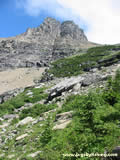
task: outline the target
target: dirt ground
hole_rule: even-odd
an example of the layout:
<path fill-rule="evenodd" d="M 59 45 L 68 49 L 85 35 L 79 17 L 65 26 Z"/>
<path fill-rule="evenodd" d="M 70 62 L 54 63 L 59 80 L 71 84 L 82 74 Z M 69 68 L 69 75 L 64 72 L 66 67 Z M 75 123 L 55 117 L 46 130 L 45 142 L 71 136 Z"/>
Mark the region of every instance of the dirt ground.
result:
<path fill-rule="evenodd" d="M 46 69 L 44 68 L 38 68 L 40 69 L 32 68 L 21 68 L 19 69 L 9 70 L 1 72 L 0 73 L 0 94 L 4 93 L 4 92 L 12 90 L 18 88 L 30 86 L 35 84 L 34 81 L 35 79 L 39 79 L 44 71 Z"/>

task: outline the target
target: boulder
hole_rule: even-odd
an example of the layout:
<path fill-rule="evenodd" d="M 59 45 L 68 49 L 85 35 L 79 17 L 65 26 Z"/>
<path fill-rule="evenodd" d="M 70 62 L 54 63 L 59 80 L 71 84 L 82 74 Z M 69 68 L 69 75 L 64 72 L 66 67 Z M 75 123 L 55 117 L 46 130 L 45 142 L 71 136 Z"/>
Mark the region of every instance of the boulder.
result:
<path fill-rule="evenodd" d="M 52 109 L 54 110 L 50 110 L 46 112 L 45 111 L 42 115 L 45 117 L 48 117 L 49 114 L 57 111 L 55 110 L 57 109 Z"/>
<path fill-rule="evenodd" d="M 42 152 L 43 151 L 37 151 L 34 153 L 30 153 L 32 154 L 27 155 L 27 157 L 32 157 L 33 158 L 37 156 L 38 154 Z"/>
<path fill-rule="evenodd" d="M 0 121 L 1 123 L 4 119 L 0 117 Z"/>
<path fill-rule="evenodd" d="M 84 76 L 84 80 L 81 82 L 81 86 L 85 86 L 83 87 L 88 86 L 94 83 L 94 84 L 100 81 L 106 80 L 108 76 L 107 75 L 103 75 L 95 73 L 91 74 L 89 74 L 91 73 L 87 74 Z"/>
<path fill-rule="evenodd" d="M 56 115 L 55 121 L 65 120 L 73 118 L 72 117 L 72 115 L 73 111 L 71 111 L 62 113 Z"/>
<path fill-rule="evenodd" d="M 16 138 L 16 141 L 18 141 L 22 139 L 23 139 L 28 136 L 28 134 L 24 134 Z"/>
<path fill-rule="evenodd" d="M 3 116 L 3 119 L 6 120 L 17 118 L 18 118 L 20 117 L 16 114 L 7 114 Z"/>
<path fill-rule="evenodd" d="M 28 91 L 26 95 L 30 96 L 34 94 L 32 93 L 34 92 Z"/>
<path fill-rule="evenodd" d="M 66 128 L 66 127 L 72 120 L 72 115 L 73 111 L 71 111 L 62 113 L 56 115 L 55 122 L 55 127 L 54 125 L 53 130 L 62 129 Z"/>
<path fill-rule="evenodd" d="M 22 120 L 18 122 L 20 123 L 18 123 L 17 126 L 24 125 L 25 125 L 35 120 L 31 117 L 27 117 Z"/>
<path fill-rule="evenodd" d="M 64 120 L 66 121 L 62 121 L 61 123 L 56 124 L 53 128 L 53 130 L 57 130 L 66 128 L 67 126 L 67 125 L 71 123 L 71 120 Z"/>
<path fill-rule="evenodd" d="M 34 125 L 40 122 L 46 120 L 42 117 L 37 118 L 39 119 L 33 121 L 32 124 L 33 125 Z"/>
<path fill-rule="evenodd" d="M 9 154 L 7 158 L 10 159 L 14 158 L 16 156 L 13 154 L 10 155 Z"/>
<path fill-rule="evenodd" d="M 87 73 L 76 77 L 66 78 L 65 78 L 60 82 L 48 90 L 49 95 L 47 100 L 46 103 L 53 100 L 54 98 L 63 95 L 61 96 L 65 96 L 67 92 L 71 91 L 72 90 L 76 92 L 74 93 L 78 93 L 80 91 L 81 87 L 85 87 L 90 85 L 93 84 L 98 83 L 100 81 L 106 80 L 108 76 L 109 75 L 103 75 L 99 73 Z"/>
<path fill-rule="evenodd" d="M 4 157 L 5 155 L 5 153 L 1 153 L 3 154 L 0 154 L 0 158 Z"/>
<path fill-rule="evenodd" d="M 66 78 L 65 79 L 50 89 L 50 93 L 48 98 L 48 102 L 49 101 L 56 97 L 60 96 L 63 92 L 68 91 L 73 88 L 76 84 L 81 82 L 84 78 L 80 76 L 76 77 Z"/>
<path fill-rule="evenodd" d="M 4 129 L 4 128 L 9 126 L 9 123 L 5 123 L 1 125 L 0 124 L 0 128 L 3 129 Z"/>
<path fill-rule="evenodd" d="M 73 87 L 73 91 L 77 92 L 78 91 L 80 90 L 81 86 L 81 85 L 82 84 L 78 83 Z"/>

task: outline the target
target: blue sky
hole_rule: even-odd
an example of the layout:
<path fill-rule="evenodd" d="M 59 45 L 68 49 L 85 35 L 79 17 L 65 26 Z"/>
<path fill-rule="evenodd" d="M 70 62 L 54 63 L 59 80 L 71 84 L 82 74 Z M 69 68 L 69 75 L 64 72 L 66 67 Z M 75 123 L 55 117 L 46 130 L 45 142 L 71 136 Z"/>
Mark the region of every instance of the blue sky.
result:
<path fill-rule="evenodd" d="M 46 17 L 51 17 L 56 18 L 56 19 L 61 21 L 61 22 L 65 20 L 72 20 L 82 28 L 87 36 L 89 40 L 98 43 L 107 44 L 111 44 L 120 43 L 120 21 L 119 23 L 120 15 L 120 1 L 118 0 L 0 0 L 0 18 L 1 22 L 0 27 L 0 37 L 9 37 L 17 35 L 21 33 L 25 32 L 28 27 L 36 27 L 40 25 Z"/>
<path fill-rule="evenodd" d="M 73 20 L 72 17 L 68 16 L 64 17 L 60 16 L 61 15 L 54 14 L 55 9 L 60 8 L 64 9 L 63 8 L 60 4 L 58 4 L 54 1 L 52 2 L 54 3 L 49 6 L 49 4 L 49 3 L 42 4 L 46 6 L 46 8 L 39 8 L 38 11 L 36 7 L 34 10 L 30 11 L 24 8 L 26 4 L 24 6 L 22 2 L 25 2 L 25 0 L 0 0 L 0 18 L 2 22 L 0 25 L 0 37 L 9 37 L 17 35 L 26 31 L 26 29 L 30 27 L 30 28 L 39 26 L 44 20 L 47 17 L 52 17 L 60 21 L 61 22 L 65 20 Z M 80 27 L 81 27 L 85 30 L 87 29 L 87 25 L 86 24 L 82 22 Z M 70 9 L 66 9 L 67 14 L 68 14 L 72 11 Z M 50 7 L 52 8 L 47 9 L 47 5 L 48 4 L 48 7 Z M 37 12 L 35 11 L 36 9 L 37 11 Z M 77 20 L 77 17 L 76 18 Z"/>
<path fill-rule="evenodd" d="M 43 20 L 46 16 L 48 16 L 49 15 L 45 14 L 45 13 L 41 15 L 36 17 L 34 16 L 30 16 L 21 8 L 17 8 L 16 3 L 16 1 L 14 0 L 0 0 L 0 19 L 2 23 L 0 25 L 0 37 L 9 37 L 17 35 L 21 33 L 25 32 L 28 27 L 35 27 L 39 25 Z"/>

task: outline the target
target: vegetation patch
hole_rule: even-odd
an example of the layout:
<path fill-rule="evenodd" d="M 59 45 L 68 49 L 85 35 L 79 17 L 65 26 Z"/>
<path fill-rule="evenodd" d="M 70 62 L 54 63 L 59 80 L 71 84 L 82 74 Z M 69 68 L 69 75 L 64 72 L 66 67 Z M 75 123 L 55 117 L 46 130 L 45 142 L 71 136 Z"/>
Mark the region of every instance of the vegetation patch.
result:
<path fill-rule="evenodd" d="M 32 107 L 33 108 L 25 109 L 23 110 L 20 115 L 20 119 L 22 119 L 28 116 L 35 117 L 43 115 L 41 114 L 43 113 L 53 109 L 57 108 L 57 105 L 55 104 L 46 105 L 44 104 L 37 104 Z"/>
<path fill-rule="evenodd" d="M 44 93 L 44 92 L 46 88 L 33 88 L 31 89 L 27 89 L 24 94 L 24 101 L 27 102 L 34 103 L 41 100 L 46 98 L 48 95 L 49 94 Z M 33 94 L 31 96 L 26 94 L 30 92 Z"/>
<path fill-rule="evenodd" d="M 66 77 L 75 76 L 80 74 L 86 71 L 88 71 L 93 68 L 97 67 L 98 68 L 104 66 L 106 66 L 106 63 L 108 66 L 117 62 L 120 60 L 120 46 L 110 45 L 106 45 L 104 46 L 96 47 L 88 49 L 87 53 L 75 56 L 74 57 L 64 58 L 56 61 L 51 64 L 51 68 L 47 71 L 57 77 Z M 109 63 L 106 62 L 111 62 Z"/>
<path fill-rule="evenodd" d="M 26 103 L 31 102 L 29 103 L 34 103 L 46 98 L 48 95 L 45 93 L 44 92 L 46 88 L 31 88 L 27 89 L 22 93 L 18 95 L 17 96 L 12 98 L 6 102 L 2 104 L 0 104 L 0 116 L 4 116 L 2 115 L 7 114 L 13 113 L 14 109 L 20 108 L 22 106 Z M 27 95 L 27 93 L 28 93 L 30 92 L 33 94 L 31 95 Z"/>

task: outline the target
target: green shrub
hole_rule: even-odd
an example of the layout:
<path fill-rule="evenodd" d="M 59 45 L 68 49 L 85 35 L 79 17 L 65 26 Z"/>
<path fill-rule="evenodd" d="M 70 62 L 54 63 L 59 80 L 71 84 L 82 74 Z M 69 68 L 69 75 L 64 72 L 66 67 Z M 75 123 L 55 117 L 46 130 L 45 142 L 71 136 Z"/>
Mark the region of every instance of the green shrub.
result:
<path fill-rule="evenodd" d="M 74 56 L 67 58 L 60 59 L 52 63 L 50 69 L 49 68 L 48 72 L 54 74 L 54 76 L 59 77 L 65 77 L 76 76 L 83 73 L 84 71 L 88 71 L 93 68 L 98 67 L 105 66 L 106 64 L 107 63 L 103 61 L 103 63 L 99 64 L 98 65 L 98 61 L 104 60 L 111 61 L 114 63 L 118 62 L 120 58 L 120 52 L 117 51 L 120 51 L 120 46 L 109 45 L 105 45 L 105 46 L 96 47 L 89 49 L 88 49 L 87 53 L 82 54 L 75 56 Z"/>
<path fill-rule="evenodd" d="M 34 103 L 41 100 L 46 98 L 48 95 L 49 94 L 44 93 L 45 88 L 32 88 L 34 89 L 26 90 L 26 92 L 27 94 L 27 91 L 31 91 L 33 93 L 32 97 L 31 97 L 27 95 L 24 96 L 24 101 L 30 103 Z"/>
<path fill-rule="evenodd" d="M 11 125 L 13 125 L 19 122 L 19 119 L 18 118 L 14 118 L 11 123 Z"/>
<path fill-rule="evenodd" d="M 51 140 L 52 136 L 52 134 L 53 130 L 52 132 L 51 120 L 49 116 L 46 120 L 44 127 L 44 131 L 42 133 L 40 140 L 42 144 L 42 146 L 44 146 L 48 144 Z"/>
<path fill-rule="evenodd" d="M 48 95 L 49 94 L 44 93 L 44 92 L 46 88 L 29 88 L 31 89 L 27 89 L 22 93 L 21 93 L 15 97 L 12 98 L 6 102 L 2 104 L 0 104 L 0 116 L 3 116 L 5 114 L 9 114 L 13 112 L 15 108 L 16 109 L 19 108 L 23 106 L 24 106 L 24 104 L 29 102 L 30 103 L 34 103 L 41 100 L 46 98 Z M 30 97 L 28 94 L 27 96 L 28 91 L 31 91 L 33 93 L 33 97 Z"/>
<path fill-rule="evenodd" d="M 68 127 L 61 131 L 54 132 L 54 135 L 53 135 L 50 143 L 49 144 L 52 149 L 56 148 L 56 152 L 63 153 L 74 153 L 72 154 L 79 153 L 104 153 L 106 147 L 109 151 L 115 146 L 120 144 L 118 140 L 117 140 L 119 136 L 120 132 L 120 128 L 118 128 L 118 124 L 116 120 L 119 120 L 119 116 L 116 114 L 117 112 L 116 108 L 114 108 L 106 103 L 102 98 L 102 95 L 99 95 L 95 93 L 91 93 L 88 95 L 74 97 L 74 100 L 71 101 L 73 110 L 76 109 L 76 113 L 73 118 L 72 124 L 68 126 Z M 64 108 L 70 106 L 66 103 L 64 107 Z M 74 104 L 73 101 L 77 101 L 77 106 L 75 102 Z M 75 158 L 69 158 L 72 160 Z M 87 160 L 87 158 L 84 159 Z"/>
<path fill-rule="evenodd" d="M 53 104 L 48 105 L 42 104 L 37 104 L 32 107 L 28 109 L 24 109 L 21 113 L 20 115 L 20 119 L 22 119 L 28 116 L 30 116 L 34 117 L 41 116 L 41 114 L 48 111 L 53 109 L 57 107 L 57 105 Z"/>
<path fill-rule="evenodd" d="M 7 101 L 6 103 L 2 104 L 0 104 L 0 116 L 3 116 L 4 114 L 11 113 L 14 111 L 14 106 L 13 105 L 8 103 Z"/>
<path fill-rule="evenodd" d="M 14 108 L 19 108 L 25 104 L 23 97 L 19 96 L 13 98 L 8 102 L 14 106 Z"/>

